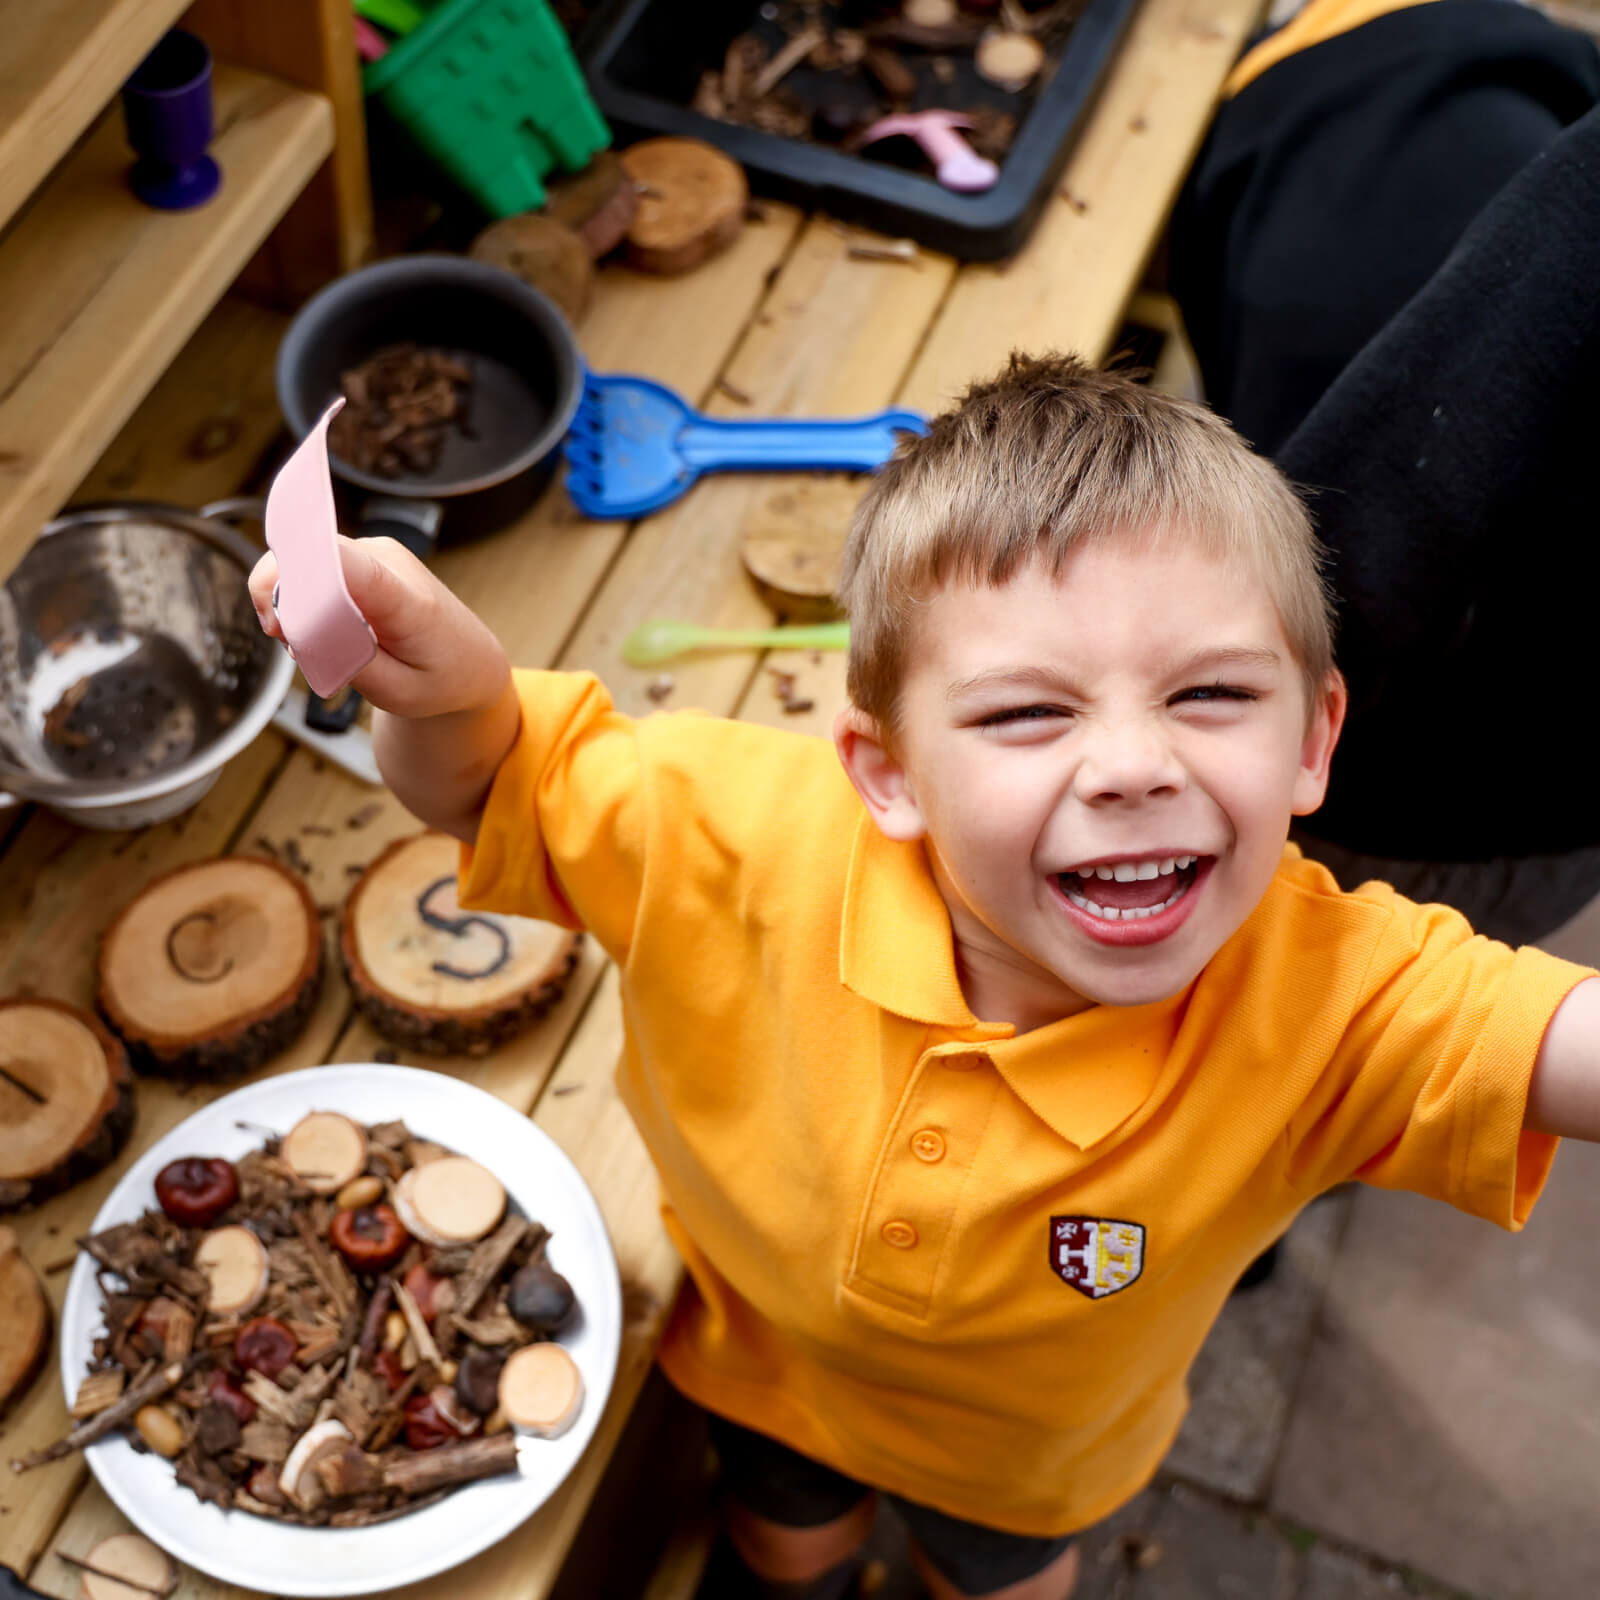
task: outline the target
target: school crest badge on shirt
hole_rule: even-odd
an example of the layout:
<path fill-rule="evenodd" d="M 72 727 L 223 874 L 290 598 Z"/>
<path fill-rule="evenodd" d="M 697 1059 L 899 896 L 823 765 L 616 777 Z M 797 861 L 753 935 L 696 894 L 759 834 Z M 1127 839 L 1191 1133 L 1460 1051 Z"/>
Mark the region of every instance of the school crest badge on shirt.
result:
<path fill-rule="evenodd" d="M 1126 1288 L 1141 1276 L 1146 1235 L 1144 1225 L 1125 1221 L 1073 1216 L 1055 1216 L 1050 1221 L 1050 1266 L 1067 1284 L 1088 1298 L 1099 1299 Z"/>

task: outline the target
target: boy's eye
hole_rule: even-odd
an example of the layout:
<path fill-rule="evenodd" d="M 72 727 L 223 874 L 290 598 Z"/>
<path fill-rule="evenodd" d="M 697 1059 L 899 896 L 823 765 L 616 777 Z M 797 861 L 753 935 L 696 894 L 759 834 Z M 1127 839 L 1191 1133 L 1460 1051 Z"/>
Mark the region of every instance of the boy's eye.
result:
<path fill-rule="evenodd" d="M 1220 701 L 1252 702 L 1259 698 L 1258 692 L 1238 686 L 1222 683 L 1197 685 L 1182 691 L 1173 697 L 1175 702 L 1206 703 Z"/>
<path fill-rule="evenodd" d="M 1066 715 L 1062 708 L 1049 705 L 1029 705 L 1007 708 L 984 715 L 979 721 L 979 726 L 990 727 L 1049 719 Z"/>

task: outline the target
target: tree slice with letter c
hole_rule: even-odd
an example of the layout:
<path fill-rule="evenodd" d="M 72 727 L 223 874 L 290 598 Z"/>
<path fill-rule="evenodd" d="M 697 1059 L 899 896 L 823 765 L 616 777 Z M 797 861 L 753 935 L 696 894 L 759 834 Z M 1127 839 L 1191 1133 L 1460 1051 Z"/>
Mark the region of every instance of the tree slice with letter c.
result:
<path fill-rule="evenodd" d="M 482 1055 L 526 1030 L 556 1003 L 577 963 L 581 935 L 540 920 L 461 910 L 456 897 L 458 842 L 447 834 L 427 832 L 396 841 L 375 860 L 351 890 L 343 914 L 340 951 L 354 1003 L 382 1034 L 397 1044 L 426 1053 Z"/>
<path fill-rule="evenodd" d="M 121 1149 L 134 1122 L 133 1080 L 124 1048 L 92 1014 L 61 1002 L 42 999 L 0 1001 L 0 1212 L 35 1204 L 103 1168 Z"/>
<path fill-rule="evenodd" d="M 302 1031 L 315 1004 L 323 977 L 323 946 L 316 904 L 298 875 L 259 857 L 233 856 L 186 866 L 155 880 L 118 917 L 102 939 L 98 965 L 98 1007 L 127 1045 L 136 1069 L 184 1079 L 218 1081 L 239 1077 L 285 1049 Z"/>

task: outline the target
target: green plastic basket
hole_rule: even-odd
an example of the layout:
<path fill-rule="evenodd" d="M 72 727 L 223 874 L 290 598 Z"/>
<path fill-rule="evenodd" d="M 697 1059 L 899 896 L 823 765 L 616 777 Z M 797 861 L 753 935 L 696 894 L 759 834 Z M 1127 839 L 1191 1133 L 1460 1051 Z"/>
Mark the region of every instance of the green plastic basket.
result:
<path fill-rule="evenodd" d="M 442 0 L 420 26 L 363 71 L 364 88 L 461 187 L 497 218 L 543 206 L 545 177 L 557 166 L 576 172 L 610 142 L 610 131 L 594 104 L 561 25 L 544 0 Z"/>

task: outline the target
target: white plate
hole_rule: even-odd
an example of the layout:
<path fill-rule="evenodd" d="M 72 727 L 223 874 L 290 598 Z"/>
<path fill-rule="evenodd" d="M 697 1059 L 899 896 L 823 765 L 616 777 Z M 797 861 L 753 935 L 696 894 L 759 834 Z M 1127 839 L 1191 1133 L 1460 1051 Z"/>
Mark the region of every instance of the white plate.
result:
<path fill-rule="evenodd" d="M 321 1066 L 263 1080 L 220 1098 L 162 1138 L 131 1167 L 95 1217 L 93 1231 L 135 1219 L 155 1204 L 153 1181 L 161 1167 L 182 1155 L 240 1157 L 263 1143 L 262 1126 L 283 1133 L 310 1110 L 339 1110 L 366 1124 L 403 1117 L 412 1132 L 475 1158 L 498 1176 L 519 1208 L 551 1230 L 549 1261 L 573 1284 L 582 1318 L 560 1338 L 581 1370 L 586 1394 L 575 1426 L 556 1440 L 524 1440 L 520 1472 L 464 1486 L 433 1507 L 367 1529 L 303 1528 L 203 1503 L 176 1482 L 171 1464 L 114 1436 L 88 1448 L 89 1464 L 107 1494 L 135 1526 L 176 1558 L 220 1580 L 280 1596 L 344 1596 L 398 1588 L 452 1567 L 507 1536 L 551 1496 L 580 1458 L 604 1411 L 617 1364 L 621 1327 L 621 1295 L 616 1263 L 599 1209 L 575 1167 L 549 1136 L 504 1102 L 448 1075 L 382 1064 Z M 95 1336 L 103 1329 L 102 1301 L 89 1256 L 80 1254 L 70 1279 L 61 1321 L 60 1362 L 68 1405 L 86 1369 Z"/>

